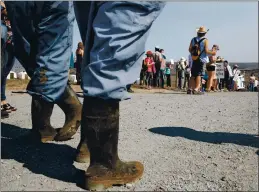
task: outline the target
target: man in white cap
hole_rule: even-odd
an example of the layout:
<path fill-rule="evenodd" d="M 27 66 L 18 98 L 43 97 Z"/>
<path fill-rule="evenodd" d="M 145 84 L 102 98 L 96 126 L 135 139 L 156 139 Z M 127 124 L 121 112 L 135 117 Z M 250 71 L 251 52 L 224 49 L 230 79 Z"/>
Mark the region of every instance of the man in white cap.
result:
<path fill-rule="evenodd" d="M 199 95 L 204 93 L 199 91 L 199 90 L 201 86 L 201 77 L 203 73 L 204 65 L 205 65 L 210 62 L 209 61 L 208 55 L 215 55 L 217 51 L 213 51 L 209 50 L 209 44 L 208 39 L 205 38 L 205 36 L 208 31 L 204 26 L 202 26 L 197 30 L 197 37 L 192 38 L 191 43 L 190 41 L 189 51 L 192 57 L 192 61 L 191 76 L 192 74 L 191 81 L 191 89 L 193 90 L 189 90 L 188 89 L 187 94 L 197 94 Z"/>

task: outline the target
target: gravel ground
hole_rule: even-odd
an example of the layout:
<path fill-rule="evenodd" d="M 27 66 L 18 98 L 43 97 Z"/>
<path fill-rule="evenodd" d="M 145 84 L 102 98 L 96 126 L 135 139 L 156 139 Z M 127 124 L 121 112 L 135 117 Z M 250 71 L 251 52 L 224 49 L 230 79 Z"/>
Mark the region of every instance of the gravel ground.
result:
<path fill-rule="evenodd" d="M 258 130 L 258 93 L 217 93 L 201 96 L 193 96 L 169 91 L 158 94 L 152 94 L 136 93 L 132 95 L 132 99 L 121 103 L 119 153 L 122 160 L 138 160 L 144 163 L 145 169 L 143 178 L 135 184 L 119 187 L 115 187 L 109 190 L 124 191 L 177 191 L 181 190 L 204 191 L 208 190 L 213 191 L 258 191 L 258 156 L 259 140 L 257 136 Z M 43 144 L 36 146 L 27 143 L 21 136 L 27 133 L 31 129 L 30 108 L 31 97 L 26 94 L 12 94 L 8 92 L 7 97 L 9 101 L 17 107 L 18 111 L 12 114 L 9 119 L 2 120 L 1 136 L 2 142 L 1 153 L 2 157 L 1 164 L 1 185 L 2 191 L 39 191 L 84 191 L 81 187 L 84 171 L 88 165 L 74 162 L 75 151 L 80 137 L 79 131 L 72 140 L 65 142 Z M 59 108 L 55 107 L 52 118 L 52 124 L 56 127 L 62 126 L 64 121 L 64 115 Z"/>

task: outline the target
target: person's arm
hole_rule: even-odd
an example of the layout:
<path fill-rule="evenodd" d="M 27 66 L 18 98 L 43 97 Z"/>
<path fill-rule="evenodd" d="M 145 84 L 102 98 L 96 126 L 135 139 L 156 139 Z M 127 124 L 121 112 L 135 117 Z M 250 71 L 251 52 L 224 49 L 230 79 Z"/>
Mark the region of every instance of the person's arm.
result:
<path fill-rule="evenodd" d="M 190 54 L 191 52 L 192 44 L 192 40 L 191 40 L 188 51 L 189 51 Z"/>
<path fill-rule="evenodd" d="M 83 57 L 84 53 L 84 50 L 81 50 L 81 54 Z"/>
<path fill-rule="evenodd" d="M 206 54 L 211 54 L 209 55 L 215 56 L 216 55 L 216 51 L 215 50 L 213 51 L 214 50 L 209 50 L 209 45 L 207 44 L 209 44 L 207 39 L 206 38 L 204 42 L 205 50 Z"/>

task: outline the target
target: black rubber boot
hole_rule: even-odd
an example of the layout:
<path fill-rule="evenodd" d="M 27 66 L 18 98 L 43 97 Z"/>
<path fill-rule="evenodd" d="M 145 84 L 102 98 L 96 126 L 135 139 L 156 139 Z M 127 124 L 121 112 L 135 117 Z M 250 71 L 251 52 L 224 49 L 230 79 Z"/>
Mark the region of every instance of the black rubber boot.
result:
<path fill-rule="evenodd" d="M 85 174 L 85 188 L 89 190 L 103 190 L 110 187 L 114 185 L 121 185 L 134 182 L 139 179 L 140 179 L 143 173 L 144 169 L 143 165 L 139 162 L 131 162 L 125 163 L 120 160 L 118 156 L 118 146 L 119 124 L 119 102 L 112 100 L 109 101 L 96 98 L 89 97 L 85 97 L 84 100 L 82 118 L 82 129 L 85 130 L 87 144 L 90 152 L 90 165 L 87 170 Z"/>
<path fill-rule="evenodd" d="M 48 141 L 52 141 L 56 135 L 57 133 L 55 129 L 51 126 L 50 122 L 50 118 L 52 114 L 54 105 L 54 103 L 51 103 L 46 101 L 42 99 L 38 96 L 32 96 L 31 112 L 32 124 L 32 129 L 33 139 L 44 143 Z"/>
<path fill-rule="evenodd" d="M 77 131 L 80 125 L 81 121 L 81 117 L 82 105 L 79 100 L 76 94 L 69 84 L 66 88 L 60 100 L 60 101 L 56 103 L 63 111 L 65 114 L 65 122 L 64 126 L 57 131 L 58 133 L 55 138 L 56 141 L 65 141 L 71 139 L 72 137 Z"/>

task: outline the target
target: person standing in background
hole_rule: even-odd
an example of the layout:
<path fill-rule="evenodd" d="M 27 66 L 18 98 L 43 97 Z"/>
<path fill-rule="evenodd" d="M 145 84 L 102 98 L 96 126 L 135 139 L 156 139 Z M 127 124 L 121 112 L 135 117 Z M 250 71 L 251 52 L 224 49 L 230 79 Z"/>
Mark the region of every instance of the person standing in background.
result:
<path fill-rule="evenodd" d="M 160 83 L 159 83 L 161 88 L 164 88 L 165 78 L 165 74 L 166 60 L 166 56 L 164 54 L 164 49 L 160 49 L 160 51 L 162 58 L 160 70 Z"/>
<path fill-rule="evenodd" d="M 1 0 L 1 70 L 1 118 L 7 118 L 9 117 L 9 113 L 16 111 L 17 109 L 8 103 L 7 100 L 5 92 L 6 90 L 6 83 L 7 77 L 11 70 L 14 64 L 15 59 L 13 45 L 12 37 L 12 33 L 11 29 L 10 22 L 7 18 L 7 13 L 5 5 Z"/>
<path fill-rule="evenodd" d="M 160 72 L 162 60 L 163 58 L 161 53 L 160 52 L 160 47 L 158 46 L 155 47 L 155 52 L 153 54 L 153 62 L 154 60 L 156 70 L 154 71 L 156 71 L 153 75 L 153 86 L 155 87 L 159 87 L 160 83 Z"/>
<path fill-rule="evenodd" d="M 210 55 L 209 58 L 209 62 L 206 66 L 206 68 L 208 75 L 207 88 L 206 88 L 207 90 L 205 91 L 210 92 L 211 92 L 211 88 L 213 84 L 216 71 L 216 55 Z M 216 45 L 213 45 L 212 50 L 210 51 L 215 51 L 216 53 L 219 49 L 220 48 Z"/>
<path fill-rule="evenodd" d="M 191 65 L 189 61 L 189 57 L 188 60 L 188 62 L 186 62 L 185 74 L 184 83 L 184 87 L 182 87 L 186 90 L 189 90 L 190 89 L 190 85 L 191 71 L 191 66 L 189 65 Z"/>
<path fill-rule="evenodd" d="M 171 87 L 171 70 L 173 69 L 174 61 L 175 60 L 171 59 L 170 62 L 166 62 L 165 74 L 166 76 L 167 81 L 165 82 L 167 82 L 167 86 L 168 88 Z"/>
<path fill-rule="evenodd" d="M 234 75 L 233 80 L 233 91 L 237 91 L 238 87 L 237 86 L 237 82 L 240 74 L 240 70 L 238 70 L 238 65 L 234 65 L 233 70 L 233 77 Z"/>
<path fill-rule="evenodd" d="M 253 72 L 250 76 L 249 81 L 249 91 L 254 92 L 255 84 L 255 79 L 256 81 L 255 76 Z"/>
<path fill-rule="evenodd" d="M 184 82 L 183 82 L 185 79 L 185 71 L 187 63 L 185 58 L 183 57 L 182 56 L 177 66 L 178 83 L 178 87 L 179 89 L 183 89 Z"/>
<path fill-rule="evenodd" d="M 191 76 L 192 74 L 191 80 L 192 92 L 187 92 L 187 94 L 191 94 L 192 93 L 198 95 L 202 95 L 203 93 L 199 91 L 201 83 L 201 77 L 203 73 L 204 69 L 204 65 L 205 65 L 209 62 L 208 55 L 215 55 L 216 53 L 217 52 L 210 51 L 209 48 L 209 44 L 208 39 L 204 37 L 208 31 L 204 26 L 201 26 L 197 31 L 197 36 L 193 38 L 192 39 L 189 46 L 189 51 L 192 56 L 192 61 Z"/>
<path fill-rule="evenodd" d="M 191 75 L 192 77 L 191 73 L 192 67 L 192 56 L 190 53 L 188 56 L 188 67 L 190 70 L 190 76 L 189 85 L 187 90 L 187 94 L 192 94 L 192 90 L 193 90 L 195 86 L 191 80 Z"/>
<path fill-rule="evenodd" d="M 224 78 L 222 82 L 222 86 L 224 89 L 224 87 L 228 90 L 226 91 L 230 91 L 232 90 L 231 86 L 233 79 L 233 73 L 231 68 L 227 60 L 226 60 L 222 63 L 224 63 Z"/>
<path fill-rule="evenodd" d="M 81 83 L 81 70 L 83 58 L 84 52 L 84 47 L 82 42 L 79 42 L 78 45 L 78 47 L 76 51 L 76 64 L 75 62 L 76 74 L 77 84 L 80 85 Z"/>
<path fill-rule="evenodd" d="M 149 90 L 153 87 L 151 87 L 153 83 L 153 75 L 156 74 L 156 69 L 155 64 L 153 60 L 153 53 L 151 51 L 147 51 L 146 56 L 147 54 L 147 56 L 144 61 L 144 63 L 147 69 L 146 78 L 147 83 L 147 87 Z"/>

